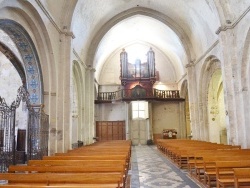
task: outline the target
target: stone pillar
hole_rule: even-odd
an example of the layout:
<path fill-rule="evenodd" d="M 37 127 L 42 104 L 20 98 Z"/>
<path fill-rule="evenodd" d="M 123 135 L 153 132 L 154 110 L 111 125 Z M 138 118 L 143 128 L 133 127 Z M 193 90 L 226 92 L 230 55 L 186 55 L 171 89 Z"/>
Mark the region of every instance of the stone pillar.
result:
<path fill-rule="evenodd" d="M 152 109 L 152 104 L 150 101 L 148 104 L 148 111 L 149 115 L 148 113 L 149 117 L 149 131 L 148 135 L 149 133 L 149 138 L 147 139 L 152 139 L 153 141 L 153 123 L 152 116 L 153 118 Z"/>
<path fill-rule="evenodd" d="M 208 134 L 209 136 L 208 124 L 203 120 L 207 119 L 205 118 L 207 113 L 207 106 L 203 105 L 203 103 L 201 102 L 198 103 L 199 107 L 198 105 L 199 112 L 199 116 L 200 130 L 200 136 L 201 140 L 208 141 L 209 141 L 209 137 Z"/>
<path fill-rule="evenodd" d="M 49 140 L 48 153 L 49 155 L 53 155 L 57 150 L 56 145 L 57 141 L 56 137 L 57 119 L 57 112 L 56 114 L 57 108 L 57 101 L 56 92 L 52 93 L 47 92 L 45 93 L 44 94 L 45 101 L 46 103 L 47 94 L 49 99 L 50 97 L 50 104 L 51 102 L 50 108 L 49 119 L 50 117 L 49 134 Z"/>
<path fill-rule="evenodd" d="M 187 68 L 188 86 L 189 103 L 190 111 L 190 123 L 192 134 L 194 140 L 199 140 L 201 139 L 200 134 L 200 128 L 198 108 L 198 99 L 197 86 L 196 75 L 195 66 L 192 61 L 191 63 L 187 64 L 186 68 Z"/>
<path fill-rule="evenodd" d="M 185 102 L 180 102 L 179 105 L 179 110 L 178 108 L 179 112 L 179 132 L 177 133 L 177 137 L 181 139 L 186 139 L 187 137 L 187 130 L 185 120 Z"/>
<path fill-rule="evenodd" d="M 85 103 L 85 118 L 86 118 L 84 127 L 85 126 L 84 130 L 85 132 L 85 136 L 86 144 L 90 144 L 94 142 L 93 138 L 95 135 L 95 128 L 94 109 L 94 87 L 94 75 L 95 69 L 90 67 L 86 70 L 85 80 L 86 80 L 85 84 L 86 82 Z"/>
<path fill-rule="evenodd" d="M 244 144 L 246 139 L 246 135 L 244 117 L 244 106 L 242 93 L 241 86 L 241 77 L 239 68 L 242 60 L 238 59 L 237 42 L 235 38 L 236 35 L 232 29 L 228 29 L 228 30 L 220 32 L 219 35 L 222 43 L 223 55 L 224 60 L 221 62 L 222 66 L 223 85 L 224 89 L 224 97 L 225 103 L 226 117 L 227 135 L 229 144 L 236 145 L 241 144 L 244 148 Z"/>
<path fill-rule="evenodd" d="M 59 60 L 57 63 L 57 98 L 57 110 L 56 114 L 57 120 L 57 124 L 55 132 L 56 134 L 56 152 L 64 152 L 68 150 L 71 146 L 70 145 L 70 140 L 71 110 L 71 106 L 70 108 L 71 102 L 71 86 L 70 88 L 71 82 L 72 67 L 71 64 L 71 44 L 72 36 L 67 35 L 65 34 L 61 34 L 60 37 L 60 54 L 58 54 L 59 58 Z"/>
<path fill-rule="evenodd" d="M 130 122 L 129 117 L 129 112 L 130 114 L 129 108 L 129 104 L 126 102 L 124 102 L 125 112 L 125 128 L 126 136 L 126 140 L 128 140 L 132 137 L 130 137 L 130 133 L 129 120 Z"/>
<path fill-rule="evenodd" d="M 199 117 L 200 122 L 203 127 L 202 128 L 202 140 L 207 141 L 209 141 L 209 129 L 208 125 L 209 127 L 208 118 L 209 118 L 208 113 L 208 106 L 201 102 L 200 104 L 199 102 L 200 119 Z"/>

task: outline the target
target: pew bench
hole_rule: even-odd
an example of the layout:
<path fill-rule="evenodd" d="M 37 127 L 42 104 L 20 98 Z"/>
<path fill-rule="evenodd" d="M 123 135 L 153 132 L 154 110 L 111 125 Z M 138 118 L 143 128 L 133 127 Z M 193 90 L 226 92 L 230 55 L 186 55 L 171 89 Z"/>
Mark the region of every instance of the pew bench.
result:
<path fill-rule="evenodd" d="M 64 155 L 60 156 L 43 156 L 43 160 L 124 160 L 124 161 L 128 160 L 126 155 L 95 155 L 89 156 L 85 155 L 87 156 L 73 155 Z"/>
<path fill-rule="evenodd" d="M 28 162 L 28 166 L 84 166 L 88 167 L 89 166 L 93 166 L 106 167 L 115 165 L 126 166 L 126 161 L 124 160 L 29 160 Z"/>
<path fill-rule="evenodd" d="M 235 168 L 233 169 L 234 171 L 234 176 L 235 184 L 235 188 L 242 188 L 247 186 L 250 187 L 250 168 Z"/>
<path fill-rule="evenodd" d="M 122 160 L 126 161 L 126 163 L 129 167 L 130 163 L 129 165 L 130 161 L 130 158 L 126 155 L 93 155 L 87 156 L 71 155 L 60 155 L 62 156 L 58 155 L 60 156 L 45 156 L 44 155 L 43 160 Z"/>
<path fill-rule="evenodd" d="M 234 160 L 234 161 L 242 159 L 246 159 L 245 160 L 249 159 L 250 151 L 242 150 L 214 150 L 216 151 L 210 150 L 212 151 L 203 151 L 196 153 L 194 157 L 190 160 L 188 162 L 188 170 L 191 177 L 195 177 L 199 176 L 200 172 L 201 171 L 205 171 L 206 166 L 209 167 L 209 160 L 210 162 L 210 167 L 212 163 L 214 167 L 214 173 L 215 171 L 215 162 L 216 160 L 221 161 L 230 161 Z M 206 160 L 206 162 L 203 161 Z"/>
<path fill-rule="evenodd" d="M 216 176 L 217 188 L 222 187 L 230 186 L 234 186 L 235 182 L 234 173 L 234 168 L 250 168 L 250 160 L 241 160 L 239 161 L 222 161 L 216 162 Z"/>
<path fill-rule="evenodd" d="M 41 166 L 36 166 L 16 165 L 10 165 L 8 169 L 8 173 L 52 173 L 96 173 L 100 173 L 109 172 L 107 173 L 114 172 L 119 172 L 123 174 L 125 174 L 125 170 L 123 166 L 116 165 L 104 167 L 97 166 L 93 166 L 89 168 L 87 168 L 83 166 Z"/>
<path fill-rule="evenodd" d="M 114 184 L 58 184 L 60 183 L 54 184 L 46 185 L 35 183 L 29 183 L 23 184 L 25 183 L 19 184 L 19 183 L 17 184 L 0 184 L 0 188 L 118 188 L 118 186 Z"/>
<path fill-rule="evenodd" d="M 125 186 L 123 183 L 123 177 L 121 173 L 0 173 L 0 180 L 7 180 L 9 184 L 3 186 L 11 185 L 15 186 L 27 184 L 26 185 L 32 184 L 32 186 L 37 185 L 50 186 L 60 184 L 64 184 L 65 186 L 74 185 L 81 185 L 85 186 L 93 184 L 97 185 L 97 184 L 101 186 L 102 184 L 116 187 L 120 188 Z"/>

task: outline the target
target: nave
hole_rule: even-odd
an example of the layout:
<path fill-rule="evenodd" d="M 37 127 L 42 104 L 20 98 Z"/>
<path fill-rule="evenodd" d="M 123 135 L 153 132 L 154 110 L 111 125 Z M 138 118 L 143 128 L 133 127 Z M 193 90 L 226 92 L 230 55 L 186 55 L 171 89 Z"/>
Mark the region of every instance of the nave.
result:
<path fill-rule="evenodd" d="M 150 146 L 145 145 L 141 146 L 132 146 L 132 150 L 131 163 L 132 167 L 131 176 L 131 188 L 168 188 L 166 187 L 173 188 L 198 188 L 199 186 L 191 180 L 185 170 L 181 170 L 177 167 L 170 161 L 158 150 L 156 146 Z"/>

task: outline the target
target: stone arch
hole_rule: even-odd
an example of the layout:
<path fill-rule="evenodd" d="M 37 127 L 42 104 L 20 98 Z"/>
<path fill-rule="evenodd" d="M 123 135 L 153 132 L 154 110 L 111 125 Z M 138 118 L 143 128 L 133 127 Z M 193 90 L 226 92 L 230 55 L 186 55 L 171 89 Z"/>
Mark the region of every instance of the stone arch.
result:
<path fill-rule="evenodd" d="M 39 58 L 38 57 L 36 49 L 32 40 L 26 30 L 18 23 L 12 20 L 7 19 L 3 19 L 1 20 L 0 21 L 0 29 L 1 29 L 7 33 L 12 39 L 18 49 L 20 53 L 24 63 L 24 67 L 23 68 L 25 73 L 26 81 L 26 86 L 28 91 L 30 95 L 30 100 L 31 104 L 38 105 L 42 104 L 43 102 L 43 86 L 42 75 Z"/>
<path fill-rule="evenodd" d="M 127 10 L 118 14 L 112 18 L 100 28 L 96 35 L 94 36 L 89 49 L 88 54 L 91 54 L 88 56 L 87 63 L 90 65 L 92 65 L 94 61 L 94 58 L 96 50 L 97 49 L 100 42 L 106 33 L 116 24 L 129 17 L 131 17 L 138 14 L 151 17 L 161 22 L 169 27 L 176 33 L 180 40 L 185 50 L 187 55 L 188 61 L 189 62 L 193 61 L 195 58 L 193 48 L 189 39 L 187 35 L 181 27 L 173 20 L 169 17 L 157 11 L 148 8 L 140 7 L 136 7 L 129 10 Z"/>
<path fill-rule="evenodd" d="M 10 49 L 4 44 L 0 42 L 0 50 L 10 61 L 13 65 L 17 71 L 21 79 L 24 86 L 26 86 L 26 80 L 25 71 L 23 67 L 21 62 L 20 61 L 11 50 L 12 49 Z"/>
<path fill-rule="evenodd" d="M 208 57 L 205 60 L 200 73 L 199 91 L 198 90 L 199 96 L 199 119 L 200 125 L 199 129 L 200 137 L 203 139 L 201 140 L 209 141 L 209 135 L 208 128 L 209 124 L 208 119 L 208 107 L 207 109 L 208 103 L 208 97 L 210 80 L 211 80 L 213 75 L 215 72 L 216 71 L 221 69 L 221 65 L 220 61 L 216 56 L 212 55 Z"/>

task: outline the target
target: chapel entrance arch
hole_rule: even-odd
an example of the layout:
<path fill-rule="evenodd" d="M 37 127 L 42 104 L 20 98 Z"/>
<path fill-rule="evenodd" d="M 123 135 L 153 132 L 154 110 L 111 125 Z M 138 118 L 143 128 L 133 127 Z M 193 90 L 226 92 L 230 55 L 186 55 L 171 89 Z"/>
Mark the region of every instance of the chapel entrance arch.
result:
<path fill-rule="evenodd" d="M 222 78 L 221 69 L 217 69 L 213 74 L 211 79 L 209 83 L 208 94 L 208 106 L 207 104 L 208 112 L 208 121 L 209 127 L 208 125 L 209 135 L 209 141 L 218 143 L 227 144 L 227 135 L 225 119 L 225 114 L 224 95 Z"/>
<path fill-rule="evenodd" d="M 5 171 L 7 165 L 16 163 L 19 158 L 15 158 L 18 156 L 16 149 L 21 148 L 22 152 L 27 152 L 27 159 L 41 159 L 41 157 L 48 154 L 48 130 L 49 126 L 48 117 L 43 111 L 43 87 L 42 76 L 39 59 L 33 42 L 26 30 L 19 24 L 12 20 L 2 19 L 0 22 L 0 30 L 4 31 L 7 38 L 11 40 L 20 56 L 21 62 L 19 60 L 13 52 L 8 48 L 6 44 L 0 44 L 0 49 L 2 53 L 11 62 L 18 73 L 21 79 L 19 86 L 14 87 L 17 89 L 11 89 L 13 94 L 18 89 L 17 96 L 11 101 L 11 105 L 8 105 L 4 99 L 9 95 L 1 96 L 0 104 L 1 106 L 0 126 L 1 132 L 0 131 L 1 152 L 1 161 L 0 165 L 1 171 Z M 15 129 L 21 127 L 17 124 L 23 121 L 22 126 L 23 130 L 19 133 L 24 137 L 21 141 L 17 138 L 19 131 L 16 133 Z M 22 109 L 28 109 L 29 112 L 18 115 L 18 108 L 23 101 Z M 3 32 L 1 34 L 3 37 Z M 3 88 L 7 88 L 7 86 Z"/>

